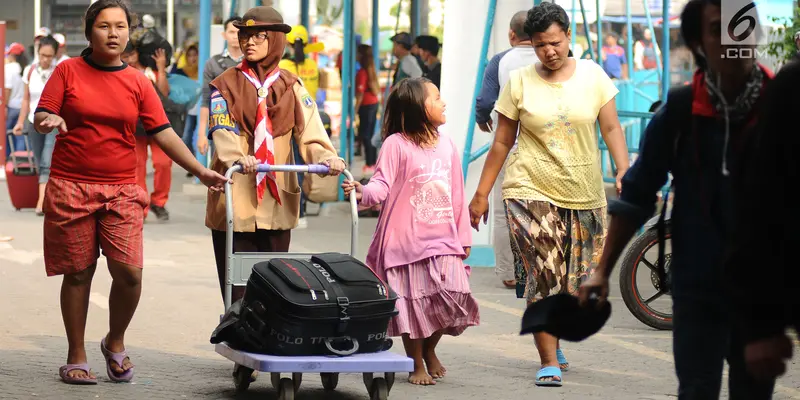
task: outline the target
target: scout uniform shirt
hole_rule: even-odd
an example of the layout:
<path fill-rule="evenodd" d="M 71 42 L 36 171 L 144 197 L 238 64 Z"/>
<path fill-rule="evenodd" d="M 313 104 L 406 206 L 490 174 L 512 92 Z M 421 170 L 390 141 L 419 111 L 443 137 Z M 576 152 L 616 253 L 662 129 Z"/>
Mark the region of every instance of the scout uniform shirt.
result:
<path fill-rule="evenodd" d="M 274 230 L 288 230 L 297 227 L 301 192 L 296 173 L 275 173 L 279 193 L 282 205 L 267 193 L 259 206 L 256 194 L 256 174 L 245 175 L 236 172 L 233 176 L 232 192 L 234 217 L 234 232 L 253 232 L 257 229 Z M 274 138 L 274 156 L 276 165 L 295 164 L 291 140 L 294 136 L 303 159 L 318 163 L 337 158 L 336 152 L 325 130 L 315 103 L 302 83 L 298 81 L 293 86 L 294 94 L 300 103 L 305 123 L 301 132 L 295 126 L 290 133 Z M 223 174 L 237 161 L 247 155 L 254 155 L 253 134 L 242 129 L 239 121 L 235 121 L 229 113 L 227 102 L 216 89 L 212 89 L 209 111 L 209 133 L 214 141 L 216 150 L 213 157 L 211 169 Z M 225 196 L 223 192 L 209 192 L 207 205 L 206 226 L 215 230 L 227 230 L 226 221 Z M 257 101 L 253 98 L 238 101 Z"/>

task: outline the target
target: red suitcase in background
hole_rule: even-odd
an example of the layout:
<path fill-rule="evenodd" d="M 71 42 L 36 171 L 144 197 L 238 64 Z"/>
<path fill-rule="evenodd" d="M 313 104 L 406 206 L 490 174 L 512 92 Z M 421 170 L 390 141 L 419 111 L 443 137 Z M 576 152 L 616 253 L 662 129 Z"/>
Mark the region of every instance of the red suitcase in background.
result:
<path fill-rule="evenodd" d="M 26 149 L 14 149 L 14 139 L 8 136 L 7 143 L 11 151 L 11 154 L 5 166 L 5 170 L 6 180 L 12 205 L 16 210 L 20 210 L 24 208 L 35 208 L 37 203 L 38 195 L 38 164 L 32 151 L 30 145 L 27 135 L 24 135 Z M 11 136 L 10 132 L 6 133 Z"/>

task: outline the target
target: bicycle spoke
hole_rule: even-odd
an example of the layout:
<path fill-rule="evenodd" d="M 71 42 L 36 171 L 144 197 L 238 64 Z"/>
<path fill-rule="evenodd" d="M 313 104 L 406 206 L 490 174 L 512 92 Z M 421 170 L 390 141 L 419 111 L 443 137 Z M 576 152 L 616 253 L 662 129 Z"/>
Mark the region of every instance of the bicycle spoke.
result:
<path fill-rule="evenodd" d="M 659 292 L 652 296 L 648 299 L 643 302 L 648 305 L 653 301 L 659 298 L 667 292 L 661 291 L 659 291 Z"/>

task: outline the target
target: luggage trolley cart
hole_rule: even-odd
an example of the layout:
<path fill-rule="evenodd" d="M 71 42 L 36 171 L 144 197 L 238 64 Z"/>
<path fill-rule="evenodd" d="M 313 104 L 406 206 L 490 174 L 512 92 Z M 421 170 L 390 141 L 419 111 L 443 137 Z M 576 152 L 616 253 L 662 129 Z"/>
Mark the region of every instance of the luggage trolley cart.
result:
<path fill-rule="evenodd" d="M 215 345 L 216 352 L 234 362 L 233 381 L 238 392 L 246 391 L 251 382 L 251 375 L 254 370 L 270 373 L 271 383 L 277 391 L 280 400 L 293 400 L 302 382 L 303 373 L 319 373 L 325 389 L 331 391 L 337 387 L 340 373 L 362 373 L 364 383 L 370 395 L 370 400 L 387 400 L 394 381 L 396 372 L 413 372 L 413 359 L 387 351 L 375 353 L 350 355 L 345 357 L 311 356 L 289 357 L 250 353 L 233 349 L 225 343 Z M 255 264 L 279 257 L 289 257 L 301 259 L 310 259 L 313 254 L 295 253 L 233 253 L 233 204 L 230 184 L 226 184 L 225 189 L 227 227 L 226 234 L 226 283 L 224 293 L 224 303 L 226 312 L 231 307 L 232 286 L 245 286 Z M 324 165 L 271 165 L 263 164 L 258 166 L 258 172 L 311 173 L 328 173 L 328 167 Z M 352 219 L 350 256 L 356 256 L 358 237 L 358 213 L 356 196 L 350 196 L 350 208 Z M 235 165 L 226 172 L 226 177 L 230 179 L 233 174 L 241 171 L 242 167 Z M 343 171 L 348 180 L 354 180 L 349 171 Z M 291 378 L 283 378 L 280 373 L 291 374 Z M 380 372 L 384 376 L 374 376 Z"/>

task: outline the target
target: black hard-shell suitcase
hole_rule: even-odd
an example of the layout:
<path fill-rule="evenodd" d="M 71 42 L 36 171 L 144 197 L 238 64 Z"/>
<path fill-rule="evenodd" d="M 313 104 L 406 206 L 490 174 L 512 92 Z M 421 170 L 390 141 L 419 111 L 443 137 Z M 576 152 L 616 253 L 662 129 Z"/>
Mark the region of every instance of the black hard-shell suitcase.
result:
<path fill-rule="evenodd" d="M 389 320 L 398 313 L 395 307 L 397 296 L 370 268 L 351 256 L 337 253 L 326 253 L 311 257 L 311 261 L 278 258 L 256 264 L 248 281 L 238 320 L 235 324 L 236 338 L 232 344 L 246 351 L 283 356 L 338 355 L 342 356 L 359 353 L 368 353 L 386 350 L 391 346 L 391 340 L 386 337 Z"/>

